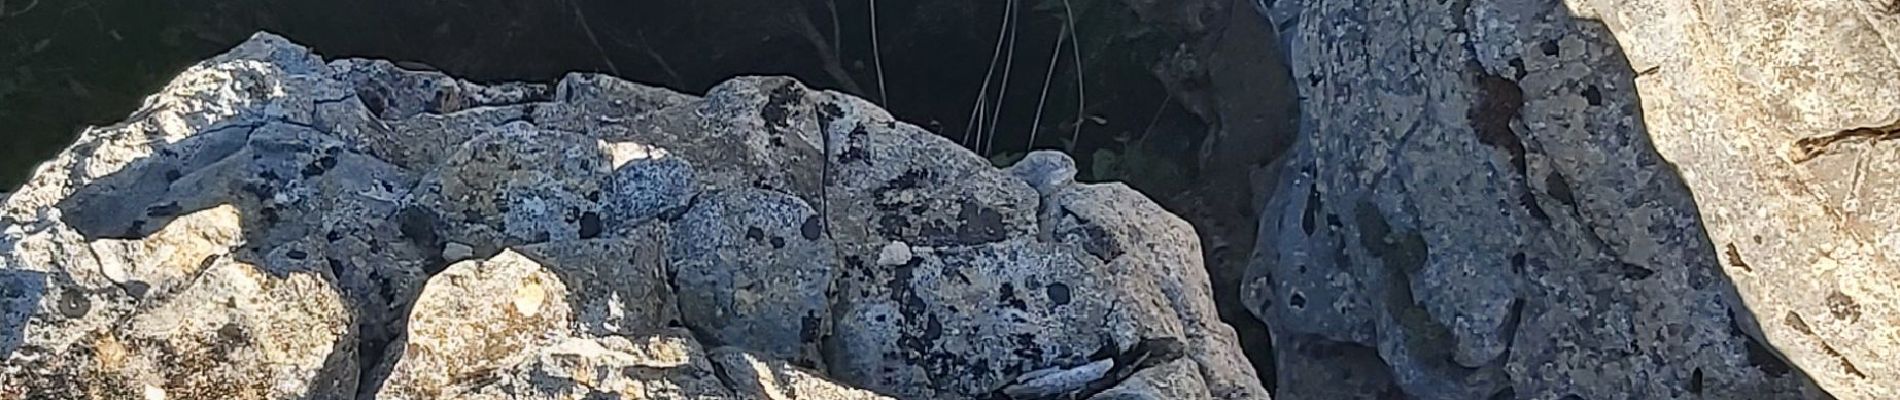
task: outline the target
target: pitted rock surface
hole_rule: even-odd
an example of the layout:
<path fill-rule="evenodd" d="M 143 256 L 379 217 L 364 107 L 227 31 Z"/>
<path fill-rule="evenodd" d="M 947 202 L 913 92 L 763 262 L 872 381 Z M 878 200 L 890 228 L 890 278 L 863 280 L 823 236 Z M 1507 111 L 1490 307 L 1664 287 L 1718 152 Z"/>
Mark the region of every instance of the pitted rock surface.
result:
<path fill-rule="evenodd" d="M 988 398 L 1023 373 L 1076 365 L 1102 348 L 1127 348 L 1147 337 L 1185 342 L 1185 358 L 1123 374 L 1096 398 L 1267 399 L 1228 327 L 1217 321 L 1193 229 L 1126 186 L 1073 183 L 1074 161 L 1051 152 L 1006 171 L 936 135 L 895 119 L 869 102 L 783 78 L 737 77 L 698 97 L 594 74 L 572 74 L 554 84 L 478 84 L 375 60 L 324 60 L 276 35 L 260 34 L 229 52 L 193 66 L 120 124 L 88 129 L 72 147 L 44 165 L 0 209 L 0 398 L 803 398 L 807 399 Z"/>
<path fill-rule="evenodd" d="M 1797 138 L 1893 122 L 1900 114 L 1891 100 L 1900 76 L 1891 52 L 1896 17 L 1872 3 L 1624 1 L 1608 2 L 1285 0 L 1259 3 L 1259 11 L 1282 31 L 1304 104 L 1300 138 L 1279 171 L 1261 222 L 1257 255 L 1243 291 L 1253 311 L 1273 329 L 1281 395 L 1288 398 L 1609 398 L 1893 398 L 1900 337 L 1893 334 L 1894 270 L 1879 242 L 1889 234 L 1877 189 L 1891 164 L 1875 142 L 1837 144 L 1813 160 L 1795 163 L 1782 155 Z"/>
<path fill-rule="evenodd" d="M 1625 4 L 1587 3 L 1574 6 L 1580 16 L 1602 20 L 1619 39 L 1633 70 L 1649 72 L 1630 86 L 1643 94 L 1639 115 L 1651 132 L 1657 151 L 1676 166 L 1695 197 L 1719 262 L 1759 324 L 1762 337 L 1834 396 L 1844 399 L 1900 399 L 1900 283 L 1900 264 L 1895 261 L 1900 237 L 1894 185 L 1900 183 L 1900 164 L 1890 140 L 1843 140 L 1816 147 L 1802 145 L 1860 128 L 1895 128 L 1900 116 L 1900 55 L 1900 6 L 1890 1 L 1709 3 L 1663 0 Z"/>

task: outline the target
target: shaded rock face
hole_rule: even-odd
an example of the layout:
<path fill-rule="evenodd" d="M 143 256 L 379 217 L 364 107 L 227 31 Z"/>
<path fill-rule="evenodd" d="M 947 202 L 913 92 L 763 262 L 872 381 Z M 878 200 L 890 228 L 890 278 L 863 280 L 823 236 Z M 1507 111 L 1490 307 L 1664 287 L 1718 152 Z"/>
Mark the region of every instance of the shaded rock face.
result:
<path fill-rule="evenodd" d="M 0 398 L 927 398 L 992 398 L 1025 375 L 1086 365 L 1097 352 L 1126 350 L 1145 340 L 1168 339 L 1184 344 L 1179 357 L 1115 370 L 1069 398 L 1266 399 L 1229 328 L 1217 320 L 1193 228 L 1125 186 L 1074 184 L 1074 162 L 1058 153 L 1038 153 L 1008 171 L 860 100 L 778 78 L 734 78 L 700 98 L 595 75 L 575 74 L 553 85 L 480 85 L 371 60 L 324 61 L 285 39 L 262 33 L 230 52 L 192 67 L 122 124 L 88 130 L 68 151 L 44 165 L 0 207 Z"/>
<path fill-rule="evenodd" d="M 1895 120 L 1896 60 L 1890 52 L 1896 17 L 1871 3 L 1810 4 L 1489 1 L 1417 2 L 1304 0 L 1260 3 L 1260 9 L 1282 32 L 1305 106 L 1300 138 L 1278 172 L 1262 217 L 1257 250 L 1243 290 L 1250 308 L 1273 329 L 1282 398 L 1826 398 L 1882 399 L 1898 396 L 1893 263 L 1885 261 L 1882 178 L 1891 175 L 1882 142 L 1846 141 L 1803 163 L 1777 156 L 1798 139 Z"/>

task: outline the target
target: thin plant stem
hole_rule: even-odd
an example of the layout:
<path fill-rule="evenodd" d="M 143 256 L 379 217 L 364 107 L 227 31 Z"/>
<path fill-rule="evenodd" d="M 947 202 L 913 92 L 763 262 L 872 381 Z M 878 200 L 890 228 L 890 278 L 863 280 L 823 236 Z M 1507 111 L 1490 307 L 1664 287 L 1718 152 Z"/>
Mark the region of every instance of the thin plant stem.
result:
<path fill-rule="evenodd" d="M 598 39 L 589 25 L 585 16 L 580 6 L 577 2 L 570 1 L 569 3 L 579 23 L 581 28 L 586 35 L 592 45 L 612 72 L 617 76 L 621 76 L 621 73 Z"/>
<path fill-rule="evenodd" d="M 1076 120 L 1074 124 L 1072 136 L 1067 151 L 1073 154 L 1075 146 L 1079 138 L 1084 121 L 1085 107 L 1084 79 L 1083 64 L 1080 55 L 1081 44 L 1076 36 L 1075 18 L 1069 0 L 1063 0 L 1067 26 L 1072 44 L 1071 48 L 1074 60 L 1077 95 L 1077 103 Z"/>
<path fill-rule="evenodd" d="M 987 70 L 981 88 L 972 108 L 972 115 L 966 129 L 964 141 L 965 146 L 981 153 L 979 145 L 982 139 L 982 123 L 990 86 L 996 69 L 997 61 L 1001 58 L 1005 36 L 1008 32 L 1009 22 L 1013 17 L 1014 7 L 1006 9 L 1003 18 L 999 23 L 999 28 L 996 42 L 992 57 L 987 65 Z M 972 133 L 976 134 L 974 140 L 970 137 Z"/>
<path fill-rule="evenodd" d="M 1066 39 L 1067 26 L 1065 25 L 1059 34 L 1051 55 L 1043 84 L 1041 89 L 1034 119 L 1030 127 L 1029 140 L 1025 151 L 1033 151 L 1035 147 L 1035 140 L 1040 127 L 1040 123 L 1048 95 L 1048 91 L 1056 68 L 1060 61 L 1061 50 Z"/>
<path fill-rule="evenodd" d="M 1009 25 L 1008 47 L 1009 51 L 1005 52 L 1002 79 L 998 87 L 997 98 L 993 113 L 990 118 L 987 137 L 984 141 L 983 154 L 993 150 L 993 144 L 998 124 L 1004 107 L 1013 65 L 1014 46 L 1018 36 L 1018 23 L 1021 16 L 1014 11 L 1017 7 L 1017 0 L 1010 0 L 1007 5 L 1012 10 L 1010 14 Z"/>
<path fill-rule="evenodd" d="M 872 43 L 873 62 L 877 77 L 880 105 L 886 108 L 890 107 L 887 95 L 884 74 L 881 61 L 881 48 L 878 43 L 877 15 L 876 0 L 869 0 L 870 26 L 870 35 Z"/>
<path fill-rule="evenodd" d="M 1170 90 L 1165 97 L 1163 102 L 1160 104 L 1152 115 L 1150 123 L 1146 125 L 1141 135 L 1137 138 L 1136 142 L 1143 142 L 1152 130 L 1158 123 L 1159 118 L 1171 102 L 1174 93 Z"/>
<path fill-rule="evenodd" d="M 985 114 L 981 112 L 986 108 L 988 92 L 987 83 L 979 92 L 972 109 L 968 124 L 966 126 L 966 131 L 964 136 L 959 143 L 970 149 L 975 150 L 974 146 L 975 142 L 972 139 L 972 134 L 981 132 L 982 120 Z"/>

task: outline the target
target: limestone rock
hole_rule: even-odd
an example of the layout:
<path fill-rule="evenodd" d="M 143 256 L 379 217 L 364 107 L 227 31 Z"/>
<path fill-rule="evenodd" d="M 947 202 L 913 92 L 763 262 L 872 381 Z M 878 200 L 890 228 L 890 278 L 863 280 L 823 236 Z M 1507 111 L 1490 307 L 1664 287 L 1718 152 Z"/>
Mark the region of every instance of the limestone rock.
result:
<path fill-rule="evenodd" d="M 1266 394 L 1213 309 L 1194 230 L 1126 186 L 1073 184 L 1074 162 L 1061 154 L 1040 153 L 1008 171 L 855 97 L 810 89 L 787 78 L 736 77 L 698 98 L 600 75 L 572 74 L 553 84 L 479 84 L 373 60 L 324 60 L 282 38 L 264 34 L 188 70 L 122 124 L 90 129 L 0 205 L 0 398 L 595 398 L 604 394 L 636 398 L 985 398 L 1021 373 L 1074 363 L 1106 345 L 1169 337 L 1186 344 L 1181 362 L 1136 370 L 1109 392 L 1136 398 L 1266 399 Z"/>
<path fill-rule="evenodd" d="M 464 390 L 465 382 L 507 365 L 515 355 L 547 345 L 566 329 L 572 313 L 567 300 L 568 289 L 561 278 L 527 257 L 512 251 L 504 251 L 489 259 L 460 262 L 433 276 L 414 303 L 400 360 L 393 368 L 376 397 L 394 399 L 417 399 L 442 398 Z"/>
<path fill-rule="evenodd" d="M 1121 385 L 1091 397 L 1095 400 L 1151 400 L 1174 399 L 1194 399 L 1207 398 L 1207 387 L 1196 370 L 1197 366 L 1194 362 L 1187 360 L 1178 361 L 1138 372 Z"/>
<path fill-rule="evenodd" d="M 739 383 L 732 388 L 738 397 L 756 399 L 865 400 L 890 398 L 870 391 L 848 387 L 829 380 L 816 373 L 790 365 L 786 362 L 772 360 L 731 347 L 722 347 L 713 350 L 710 355 L 717 372 L 723 374 L 728 381 Z"/>
<path fill-rule="evenodd" d="M 709 355 L 690 333 L 680 330 L 668 330 L 634 337 L 608 337 L 593 339 L 567 338 L 537 350 L 519 363 L 476 378 L 473 385 L 453 395 L 458 398 L 483 399 L 591 399 L 606 396 L 635 399 L 771 399 L 864 400 L 889 398 L 826 380 L 812 373 L 776 363 L 769 363 L 756 356 L 728 348 L 715 349 Z"/>
<path fill-rule="evenodd" d="M 556 264 L 539 264 L 528 255 L 506 250 L 489 259 L 459 263 L 436 275 L 416 302 L 403 355 L 376 398 L 592 398 L 604 392 L 635 398 L 785 398 L 799 392 L 798 398 L 869 399 L 882 397 L 825 380 L 813 373 L 733 348 L 708 354 L 689 331 L 663 327 L 673 309 L 645 309 L 601 302 L 610 300 L 671 306 L 663 286 L 654 287 L 658 276 L 592 276 L 584 273 L 659 272 L 655 255 L 661 255 L 656 245 L 627 251 L 617 246 L 633 243 L 592 241 L 579 245 L 538 244 L 529 251 Z M 649 261 L 630 269 L 601 262 L 622 254 Z"/>
<path fill-rule="evenodd" d="M 1842 399 L 1900 399 L 1900 275 L 1900 263 L 1894 262 L 1900 230 L 1895 211 L 1900 202 L 1891 188 L 1900 183 L 1900 163 L 1889 140 L 1846 140 L 1816 147 L 1802 146 L 1848 130 L 1888 126 L 1900 120 L 1900 56 L 1893 52 L 1900 35 L 1900 8 L 1890 1 L 1817 3 L 1793 1 L 1699 3 L 1669 0 L 1651 0 L 1614 5 L 1588 2 L 1576 5 L 1578 15 L 1603 20 L 1640 76 L 1618 87 L 1642 93 L 1640 112 L 1627 114 L 1646 124 L 1657 151 L 1681 172 L 1684 186 L 1693 193 L 1715 255 L 1769 344 L 1833 395 Z"/>
<path fill-rule="evenodd" d="M 172 398 L 344 398 L 355 394 L 358 333 L 340 289 L 321 261 L 313 260 L 266 269 L 228 254 L 196 254 L 216 248 L 216 241 L 233 239 L 237 210 L 227 206 L 184 215 L 147 240 L 136 243 L 95 243 L 96 249 L 126 248 L 142 269 L 126 271 L 106 260 L 96 261 L 107 276 L 70 275 L 64 270 L 38 274 L 25 270 L 5 270 L 6 325 L 7 385 L 0 395 L 10 398 L 134 397 L 156 392 Z M 168 285 L 151 286 L 134 279 L 114 285 L 112 276 L 145 278 Z M 64 329 L 58 325 L 95 326 L 92 330 Z"/>
<path fill-rule="evenodd" d="M 782 193 L 753 189 L 711 191 L 701 195 L 695 205 L 676 221 L 666 254 L 674 263 L 670 272 L 680 293 L 679 305 L 687 325 L 698 329 L 711 340 L 761 352 L 774 358 L 792 360 L 808 365 L 816 365 L 818 341 L 830 322 L 828 291 L 837 268 L 831 242 L 817 232 L 820 216 L 800 199 Z"/>
<path fill-rule="evenodd" d="M 597 336 L 638 334 L 678 324 L 681 319 L 678 298 L 669 279 L 671 273 L 666 252 L 667 234 L 659 225 L 644 225 L 642 230 L 616 238 L 547 243 L 523 247 L 519 250 L 567 283 L 567 303 L 572 307 L 571 327 L 574 331 Z"/>
<path fill-rule="evenodd" d="M 618 232 L 662 216 L 667 213 L 681 211 L 698 192 L 691 164 L 680 157 L 671 156 L 660 149 L 631 142 L 615 143 L 611 154 L 615 168 L 605 202 L 605 229 Z"/>
<path fill-rule="evenodd" d="M 1820 203 L 1875 204 L 1828 188 L 1878 187 L 1878 160 L 1817 175 L 1825 162 L 1792 165 L 1771 155 L 1793 136 L 1894 119 L 1896 105 L 1866 102 L 1894 92 L 1895 60 L 1877 44 L 1892 37 L 1893 17 L 1866 13 L 1866 4 L 1714 4 L 1671 1 L 1599 2 L 1417 2 L 1277 1 L 1264 8 L 1280 26 L 1295 26 L 1289 56 L 1305 102 L 1300 139 L 1283 165 L 1261 221 L 1258 251 L 1244 291 L 1254 312 L 1273 328 L 1280 387 L 1285 397 L 1376 398 L 1400 392 L 1412 398 L 1814 398 L 1824 396 L 1809 377 L 1840 398 L 1893 398 L 1895 340 L 1878 321 L 1896 303 L 1874 293 L 1892 292 L 1892 269 L 1877 260 L 1874 230 L 1858 231 Z M 1834 316 L 1826 299 L 1835 292 L 1855 304 L 1861 323 Z"/>
<path fill-rule="evenodd" d="M 475 136 L 459 146 L 460 150 L 442 163 L 440 171 L 425 178 L 409 201 L 425 209 L 432 226 L 420 228 L 443 232 L 443 239 L 470 244 L 480 254 L 491 254 L 501 247 L 564 240 L 590 239 L 599 237 L 603 230 L 601 200 L 611 170 L 605 143 L 576 134 L 542 130 L 518 121 Z"/>
<path fill-rule="evenodd" d="M 384 219 L 415 180 L 413 173 L 366 155 L 322 129 L 333 125 L 324 110 L 349 98 L 349 87 L 324 79 L 325 65 L 307 51 L 273 35 L 263 36 L 188 69 L 123 124 L 87 129 L 75 145 L 40 167 L 39 173 L 0 205 L 0 276 L 5 276 L 5 329 L 0 331 L 0 349 L 8 357 L 0 374 L 11 394 L 34 398 L 117 397 L 128 392 L 172 397 L 344 398 L 354 396 L 360 363 L 375 360 L 401 318 L 403 303 L 421 282 L 420 252 L 400 239 Z"/>
<path fill-rule="evenodd" d="M 663 399 L 737 399 L 734 390 L 726 385 L 717 368 L 689 333 L 682 331 L 670 331 L 652 335 L 629 338 L 616 336 L 595 339 L 563 338 L 517 356 L 520 361 L 469 377 L 464 385 L 445 393 L 446 397 L 476 399 L 565 399 L 578 400 L 598 398 Z"/>

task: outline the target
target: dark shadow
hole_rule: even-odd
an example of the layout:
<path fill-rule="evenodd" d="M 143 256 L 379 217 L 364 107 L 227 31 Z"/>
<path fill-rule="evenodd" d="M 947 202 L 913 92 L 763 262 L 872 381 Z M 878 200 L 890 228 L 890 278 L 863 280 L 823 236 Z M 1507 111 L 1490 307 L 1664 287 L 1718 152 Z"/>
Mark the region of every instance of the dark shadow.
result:
<path fill-rule="evenodd" d="M 1600 21 L 1579 19 L 1560 1 L 1507 1 L 1484 9 L 1454 0 L 1448 20 L 1465 39 L 1462 49 L 1394 49 L 1446 15 L 1442 4 L 1346 7 L 1323 13 L 1324 21 L 1300 21 L 1296 12 L 1274 23 L 1284 29 L 1320 23 L 1329 43 L 1291 43 L 1313 63 L 1350 64 L 1309 67 L 1294 78 L 1308 101 L 1347 101 L 1328 110 L 1353 115 L 1301 115 L 1300 136 L 1259 227 L 1263 258 L 1256 267 L 1268 293 L 1254 306 L 1273 331 L 1280 383 L 1298 382 L 1299 392 L 1275 391 L 1289 398 L 1594 398 L 1598 396 L 1828 396 L 1769 344 L 1721 263 L 1692 192 L 1676 168 L 1657 152 L 1644 119 L 1638 78 L 1615 35 Z M 1503 211 L 1464 216 L 1552 237 L 1552 244 L 1519 245 L 1535 254 L 1479 254 L 1497 263 L 1477 273 L 1496 274 L 1512 297 L 1497 331 L 1504 339 L 1503 353 L 1474 367 L 1458 360 L 1452 349 L 1461 345 L 1423 302 L 1420 265 L 1441 252 L 1474 252 L 1480 237 L 1430 238 L 1420 233 L 1460 232 L 1472 236 L 1502 234 L 1444 227 L 1465 222 L 1408 208 L 1427 202 L 1497 204 Z M 1509 370 L 1507 363 L 1525 363 L 1531 370 L 1552 359 L 1643 363 L 1654 376 L 1596 388 L 1662 388 L 1663 393 L 1583 393 L 1591 384 L 1568 389 L 1551 386 L 1573 377 L 1549 374 L 1582 371 L 1596 366 L 1573 366 L 1545 371 Z M 1457 76 L 1473 91 L 1463 124 L 1424 118 L 1410 126 L 1381 126 L 1380 107 L 1405 108 L 1384 99 L 1419 96 L 1425 113 L 1442 112 L 1435 103 L 1467 100 L 1449 85 L 1417 81 Z M 1435 190 L 1465 171 L 1420 160 L 1432 157 L 1486 157 L 1494 191 Z M 1366 142 L 1382 141 L 1423 154 L 1394 160 L 1383 170 L 1365 167 Z M 1362 340 L 1314 321 L 1375 324 Z M 1355 277 L 1348 295 L 1316 276 L 1347 272 Z M 1646 254 L 1630 247 L 1637 237 L 1660 248 Z M 1633 332 L 1564 332 L 1599 325 Z M 1475 154 L 1448 154 L 1468 141 L 1479 143 Z M 1365 317 L 1332 310 L 1340 304 L 1357 304 Z M 1340 68 L 1377 77 L 1330 76 Z M 1675 310 L 1684 320 L 1668 320 L 1657 310 Z M 1553 347 L 1558 339 L 1584 343 L 1567 348 Z M 1661 327 L 1688 325 L 1688 332 L 1661 331 Z M 1615 337 L 1631 337 L 1629 344 L 1606 342 Z M 1468 130 L 1475 138 L 1444 137 Z M 1726 313 L 1700 306 L 1719 302 Z M 1401 22 L 1389 16 L 1422 13 Z M 1329 392 L 1340 387 L 1361 388 L 1350 393 Z M 1334 299 L 1360 295 L 1362 303 Z M 1369 179 L 1341 178 L 1371 172 Z"/>
<path fill-rule="evenodd" d="M 46 290 L 47 277 L 45 273 L 25 270 L 0 270 L 0 329 L 0 358 L 13 355 L 25 339 L 27 322 L 37 310 L 40 301 Z"/>
<path fill-rule="evenodd" d="M 1085 155 L 1100 147 L 1119 151 L 1116 137 L 1140 135 L 1168 96 L 1149 68 L 1182 41 L 1166 29 L 1140 20 L 1118 1 L 1072 1 L 1085 51 L 1059 57 L 1040 125 L 1036 113 L 1053 48 L 1068 13 L 1043 1 L 877 1 L 875 48 L 868 2 L 840 0 L 498 1 L 129 0 L 39 1 L 16 0 L 0 6 L 0 124 L 18 131 L 0 151 L 0 187 L 16 186 L 31 166 L 67 145 L 81 126 L 114 122 L 182 68 L 262 30 L 281 33 L 333 57 L 391 58 L 410 68 L 434 68 L 475 81 L 518 80 L 551 81 L 570 71 L 595 71 L 697 94 L 735 75 L 791 75 L 817 88 L 837 88 L 883 104 L 901 118 L 964 142 L 972 111 L 992 62 L 997 70 L 991 93 L 1007 92 L 997 100 L 995 154 L 1021 152 L 1031 147 L 1058 147 L 1073 136 Z M 1011 4 L 1019 15 L 1014 46 L 1005 51 L 1015 62 L 995 61 L 999 27 Z M 1083 61 L 1086 104 L 1078 104 L 1073 63 Z M 1169 141 L 1196 142 L 1197 131 L 1168 136 Z M 887 98 L 878 90 L 880 65 Z M 1084 123 L 1080 137 L 1071 135 L 1078 121 Z M 1005 91 L 1000 77 L 1012 76 Z"/>
<path fill-rule="evenodd" d="M 175 142 L 153 141 L 152 153 L 77 188 L 56 206 L 66 222 L 89 242 L 108 239 L 147 240 L 182 217 L 217 207 L 232 206 L 239 217 L 240 246 L 198 261 L 197 275 L 230 262 L 249 265 L 277 280 L 299 273 L 315 276 L 340 295 L 355 339 L 337 341 L 311 383 L 310 393 L 372 393 L 382 383 L 373 379 L 372 372 L 385 372 L 394 359 L 384 353 L 399 350 L 409 308 L 426 277 L 412 260 L 431 260 L 435 253 L 401 235 L 396 223 L 397 202 L 367 193 L 379 189 L 396 197 L 412 188 L 420 175 L 356 151 L 332 130 L 338 122 L 319 110 L 309 123 L 268 116 L 266 111 L 285 99 L 255 98 L 256 103 Z M 173 282 L 123 282 L 124 294 L 108 295 L 132 305 L 135 314 L 193 286 L 194 276 Z M 181 357 L 178 374 L 227 362 L 218 355 Z M 244 344 L 255 339 L 236 323 L 219 330 L 221 340 Z M 44 291 L 28 282 L 35 276 L 7 277 L 23 283 L 0 286 L 9 290 Z M 318 101 L 362 110 L 363 106 L 351 98 Z M 69 281 L 53 283 L 62 291 L 79 287 Z M 74 148 L 80 155 L 97 149 L 91 143 Z M 151 344 L 127 343 L 135 348 Z"/>

